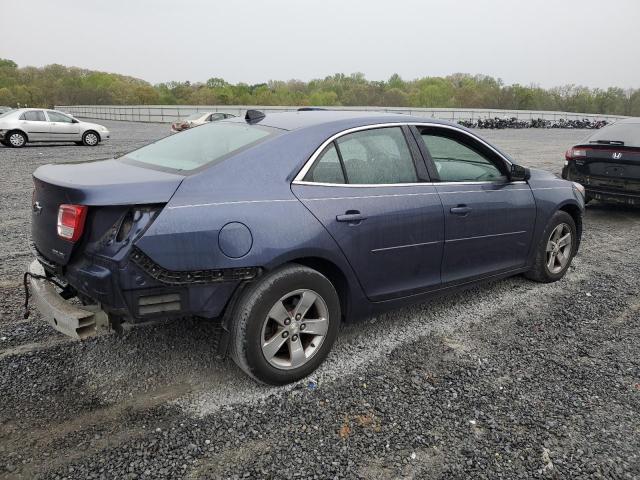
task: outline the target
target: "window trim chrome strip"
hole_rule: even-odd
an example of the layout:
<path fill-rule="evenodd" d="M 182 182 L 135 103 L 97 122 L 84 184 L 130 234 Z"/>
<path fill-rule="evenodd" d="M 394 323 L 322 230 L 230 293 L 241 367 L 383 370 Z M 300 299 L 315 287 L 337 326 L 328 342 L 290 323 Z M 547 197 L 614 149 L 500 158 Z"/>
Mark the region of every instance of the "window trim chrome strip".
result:
<path fill-rule="evenodd" d="M 479 142 L 494 153 L 510 167 L 513 163 L 493 147 L 481 138 L 472 133 L 457 127 L 450 125 L 428 122 L 392 122 L 353 127 L 334 134 L 322 143 L 305 163 L 292 182 L 292 184 L 302 185 L 325 186 L 340 186 L 352 188 L 371 187 L 399 186 L 438 185 L 451 184 L 455 185 L 464 184 L 473 184 L 502 183 L 500 182 L 482 181 L 474 182 L 470 181 L 460 182 L 418 182 L 390 184 L 350 184 L 311 182 L 303 180 L 306 175 L 319 156 L 330 143 L 343 136 L 356 132 L 380 128 L 411 126 L 435 127 L 453 130 L 459 133 L 466 135 Z"/>

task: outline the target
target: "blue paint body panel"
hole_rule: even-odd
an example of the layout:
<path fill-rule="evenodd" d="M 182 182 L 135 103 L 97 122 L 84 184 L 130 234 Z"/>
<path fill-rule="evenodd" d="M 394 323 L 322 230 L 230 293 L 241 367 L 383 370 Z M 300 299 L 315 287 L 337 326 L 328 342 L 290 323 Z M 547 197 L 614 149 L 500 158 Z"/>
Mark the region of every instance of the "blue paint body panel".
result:
<path fill-rule="evenodd" d="M 330 267 L 331 273 L 339 272 L 345 317 L 350 320 L 466 286 L 474 282 L 524 272 L 530 267 L 548 220 L 559 208 L 570 207 L 582 213 L 585 204 L 571 183 L 535 169 L 527 182 L 472 182 L 455 184 L 436 182 L 380 186 L 316 185 L 293 183 L 295 176 L 319 147 L 332 136 L 350 128 L 380 124 L 429 123 L 468 132 L 465 128 L 436 120 L 389 114 L 316 111 L 267 115 L 259 124 L 272 127 L 279 132 L 219 163 L 190 172 L 171 172 L 133 164 L 125 159 L 40 167 L 34 174 L 36 200 L 42 204 L 42 211 L 33 215 L 33 238 L 36 249 L 54 273 L 67 279 L 83 297 L 100 302 L 106 310 L 137 321 L 136 302 L 141 295 L 157 292 L 178 292 L 182 302 L 181 314 L 212 318 L 220 315 L 242 282 L 231 280 L 220 283 L 168 285 L 131 260 L 132 251 L 140 251 L 163 272 L 211 272 L 257 266 L 263 273 L 293 261 Z M 76 203 L 90 206 L 84 239 L 75 246 L 58 238 L 55 229 L 57 210 L 60 203 Z M 353 210 L 361 213 L 364 219 L 354 222 L 337 221 L 337 217 Z M 131 233 L 123 239 L 115 236 L 127 218 L 133 219 Z M 469 208 L 465 215 L 451 213 L 462 205 Z"/>

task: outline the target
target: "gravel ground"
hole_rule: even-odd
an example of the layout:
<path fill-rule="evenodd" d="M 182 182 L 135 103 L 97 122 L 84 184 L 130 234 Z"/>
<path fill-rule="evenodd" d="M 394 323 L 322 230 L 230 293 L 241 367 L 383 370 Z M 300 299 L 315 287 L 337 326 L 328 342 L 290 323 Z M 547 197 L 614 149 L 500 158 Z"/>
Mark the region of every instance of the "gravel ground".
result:
<path fill-rule="evenodd" d="M 333 352 L 314 377 L 282 389 L 259 386 L 247 379 L 232 362 L 216 360 L 211 349 L 212 326 L 204 322 L 182 321 L 129 331 L 124 337 L 106 336 L 83 342 L 70 341 L 44 324 L 35 312 L 29 322 L 22 319 L 22 293 L 19 276 L 30 257 L 28 248 L 31 172 L 43 163 L 105 158 L 166 135 L 167 125 L 104 122 L 114 134 L 111 143 L 94 148 L 37 145 L 17 151 L 0 147 L 0 161 L 6 172 L 0 180 L 2 249 L 0 271 L 0 478 L 190 478 L 640 478 L 640 274 L 640 210 L 593 204 L 587 210 L 582 248 L 565 280 L 544 286 L 517 277 L 344 327 Z M 589 132 L 566 130 L 486 130 L 479 132 L 525 164 L 559 172 L 563 151 Z"/>

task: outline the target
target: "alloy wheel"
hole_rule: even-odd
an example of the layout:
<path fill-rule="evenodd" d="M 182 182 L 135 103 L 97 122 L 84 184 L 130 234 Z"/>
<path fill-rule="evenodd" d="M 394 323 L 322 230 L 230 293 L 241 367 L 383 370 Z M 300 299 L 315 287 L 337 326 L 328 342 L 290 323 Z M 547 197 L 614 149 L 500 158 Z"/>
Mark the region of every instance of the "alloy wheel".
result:
<path fill-rule="evenodd" d="M 546 266 L 549 272 L 553 274 L 557 274 L 564 270 L 571 258 L 572 248 L 572 236 L 570 226 L 565 223 L 561 223 L 554 228 L 548 240 L 546 248 Z"/>
<path fill-rule="evenodd" d="M 298 368 L 304 365 L 318 352 L 326 337 L 329 327 L 329 315 L 326 302 L 317 292 L 306 289 L 300 289 L 291 292 L 282 297 L 272 306 L 265 319 L 260 337 L 262 353 L 269 364 L 277 369 L 288 370 Z"/>

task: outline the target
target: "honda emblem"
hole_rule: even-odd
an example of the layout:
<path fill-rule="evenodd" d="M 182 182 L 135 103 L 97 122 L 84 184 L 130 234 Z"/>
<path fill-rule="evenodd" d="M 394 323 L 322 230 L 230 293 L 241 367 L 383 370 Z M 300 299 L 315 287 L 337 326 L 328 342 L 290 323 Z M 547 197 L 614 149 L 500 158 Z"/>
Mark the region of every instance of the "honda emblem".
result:
<path fill-rule="evenodd" d="M 620 152 L 615 152 L 612 154 L 612 158 L 616 160 L 617 160 L 621 159 L 622 155 L 622 153 Z"/>

